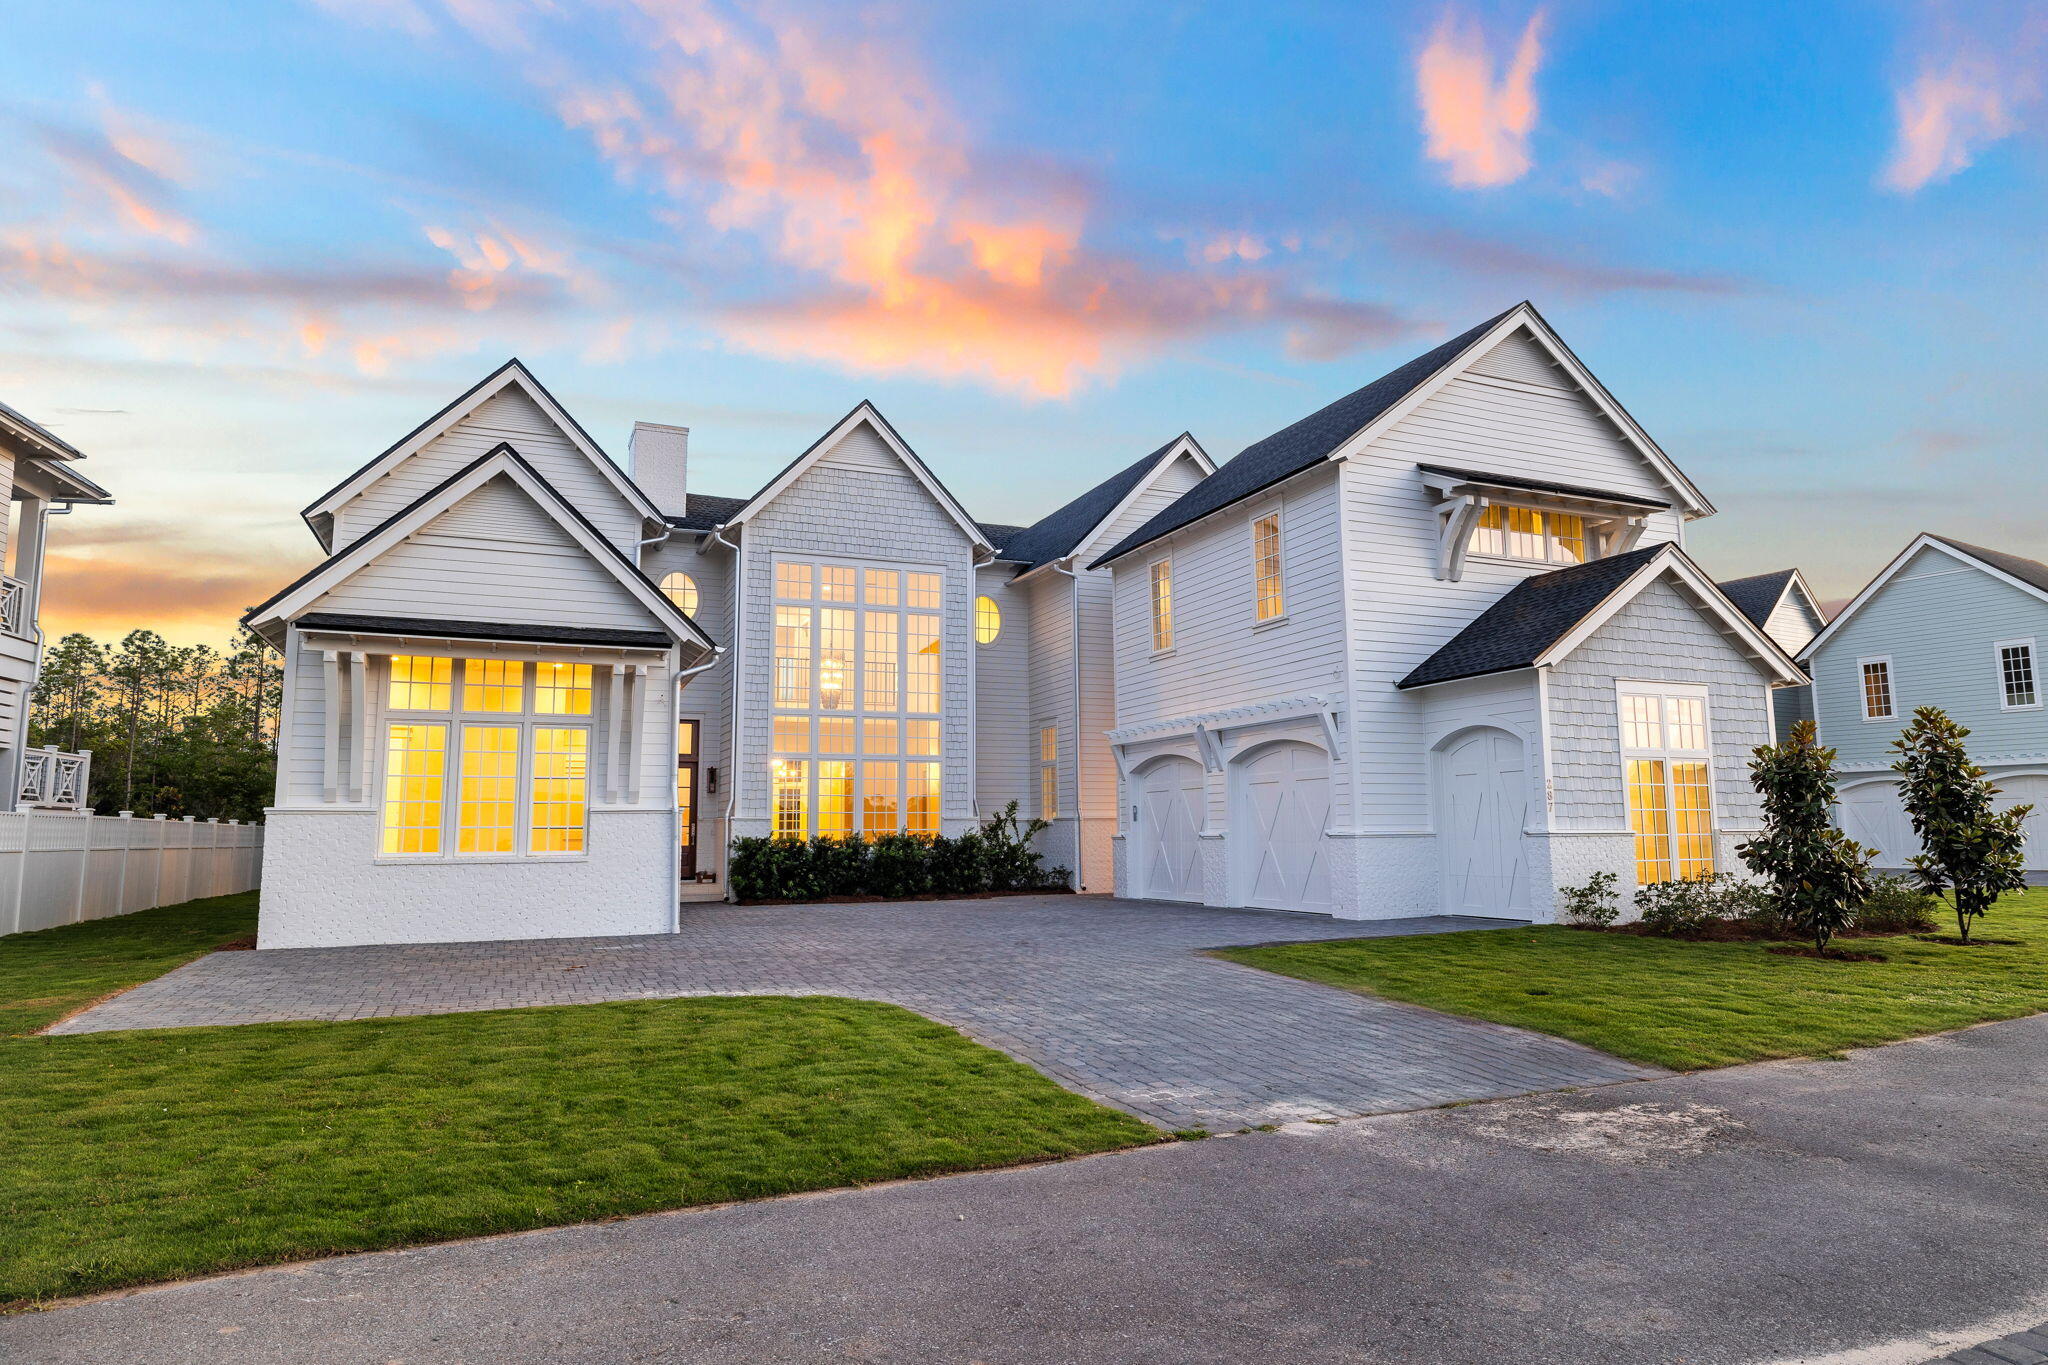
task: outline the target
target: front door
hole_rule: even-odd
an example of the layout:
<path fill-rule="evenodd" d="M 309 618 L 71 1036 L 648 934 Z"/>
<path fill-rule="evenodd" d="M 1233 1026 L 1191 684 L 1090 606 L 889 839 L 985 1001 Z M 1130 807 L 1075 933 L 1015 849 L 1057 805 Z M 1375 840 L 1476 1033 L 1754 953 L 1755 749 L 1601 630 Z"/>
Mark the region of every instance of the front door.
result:
<path fill-rule="evenodd" d="M 695 881 L 697 874 L 697 844 L 698 720 L 682 720 L 678 724 L 676 793 L 680 839 L 680 878 L 685 881 Z"/>

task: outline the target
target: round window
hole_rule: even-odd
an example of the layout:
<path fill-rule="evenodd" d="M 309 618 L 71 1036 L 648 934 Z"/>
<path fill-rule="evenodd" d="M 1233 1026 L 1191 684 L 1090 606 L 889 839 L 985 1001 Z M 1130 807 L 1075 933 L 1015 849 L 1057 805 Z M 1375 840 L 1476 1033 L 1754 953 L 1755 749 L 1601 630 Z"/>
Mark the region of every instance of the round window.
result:
<path fill-rule="evenodd" d="M 679 571 L 665 575 L 660 584 L 661 591 L 687 616 L 694 617 L 699 605 L 699 594 L 697 585 L 689 575 Z"/>
<path fill-rule="evenodd" d="M 977 597 L 975 604 L 975 627 L 977 642 L 987 644 L 997 639 L 1001 629 L 1001 614 L 998 605 L 991 597 L 984 595 Z"/>

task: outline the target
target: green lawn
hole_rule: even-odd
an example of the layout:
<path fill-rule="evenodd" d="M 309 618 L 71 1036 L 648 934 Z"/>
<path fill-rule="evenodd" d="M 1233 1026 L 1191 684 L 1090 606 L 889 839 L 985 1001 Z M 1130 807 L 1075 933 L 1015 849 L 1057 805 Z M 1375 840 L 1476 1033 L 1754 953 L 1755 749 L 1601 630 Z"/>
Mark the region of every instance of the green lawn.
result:
<path fill-rule="evenodd" d="M 1885 955 L 1886 962 L 1825 961 L 1773 954 L 1764 943 L 1709 944 L 1547 927 L 1225 949 L 1216 955 L 1279 973 L 1573 1039 L 1618 1056 L 1682 1070 L 1778 1057 L 1823 1054 L 2048 1010 L 2048 889 L 2001 900 L 1976 931 L 1988 938 L 2021 940 L 2017 945 L 1958 947 L 1903 937 L 1855 939 L 1844 946 Z"/>
<path fill-rule="evenodd" d="M 1036 1072 L 900 1007 L 844 999 L 730 998 L 617 1003 L 331 1024 L 301 1023 L 0 1040 L 0 1302 L 9 1304 L 281 1260 L 528 1228 L 607 1216 L 1109 1150 L 1159 1140 L 1152 1128 L 1058 1088 Z M 253 898 L 236 897 L 0 940 L 0 1007 L 13 1027 L 36 1025 L 245 931 Z"/>

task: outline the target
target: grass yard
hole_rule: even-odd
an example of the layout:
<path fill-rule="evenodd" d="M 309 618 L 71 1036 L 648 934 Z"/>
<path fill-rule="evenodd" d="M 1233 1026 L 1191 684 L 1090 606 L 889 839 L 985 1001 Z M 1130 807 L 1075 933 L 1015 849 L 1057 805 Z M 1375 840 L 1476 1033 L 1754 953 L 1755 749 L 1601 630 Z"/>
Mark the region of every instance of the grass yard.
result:
<path fill-rule="evenodd" d="M 1159 1140 L 1149 1126 L 1060 1089 L 1033 1070 L 897 1006 L 842 999 L 762 997 L 633 1002 L 341 1023 L 295 1023 L 55 1037 L 0 1036 L 0 1303 L 17 1307 L 40 1299 L 316 1255 L 421 1243 L 609 1216 L 1110 1150 Z M 35 1027 L 247 931 L 254 899 L 244 895 L 0 940 L 0 1009 L 11 1030 Z"/>
<path fill-rule="evenodd" d="M 1684 1070 L 1773 1058 L 1828 1053 L 2048 1010 L 2048 890 L 2033 890 L 2001 901 L 1975 931 L 1987 938 L 2019 940 L 2014 946 L 1952 946 L 1904 937 L 1858 938 L 1844 946 L 1885 955 L 1883 962 L 1824 961 L 1773 954 L 1763 943 L 1700 943 L 1545 927 L 1227 949 L 1215 955 L 1267 970 L 1446 1011 L 1563 1036 L 1624 1058 Z"/>

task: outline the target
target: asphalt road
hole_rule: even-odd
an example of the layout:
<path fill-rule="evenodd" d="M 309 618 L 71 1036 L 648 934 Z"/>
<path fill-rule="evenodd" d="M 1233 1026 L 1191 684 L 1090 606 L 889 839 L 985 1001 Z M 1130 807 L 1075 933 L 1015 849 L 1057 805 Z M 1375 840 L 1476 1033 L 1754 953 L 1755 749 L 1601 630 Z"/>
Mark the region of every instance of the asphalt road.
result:
<path fill-rule="evenodd" d="M 2048 1015 L 1823 1061 L 1772 1064 L 1558 1095 L 1222 1138 L 1053 1165 L 650 1217 L 218 1278 L 0 1320 L 0 1358 L 10 1362 L 338 1362 L 499 1365 L 509 1362 L 922 1362 L 1165 1364 L 1198 1361 L 1373 1362 L 1912 1362 L 2048 1320 Z"/>

